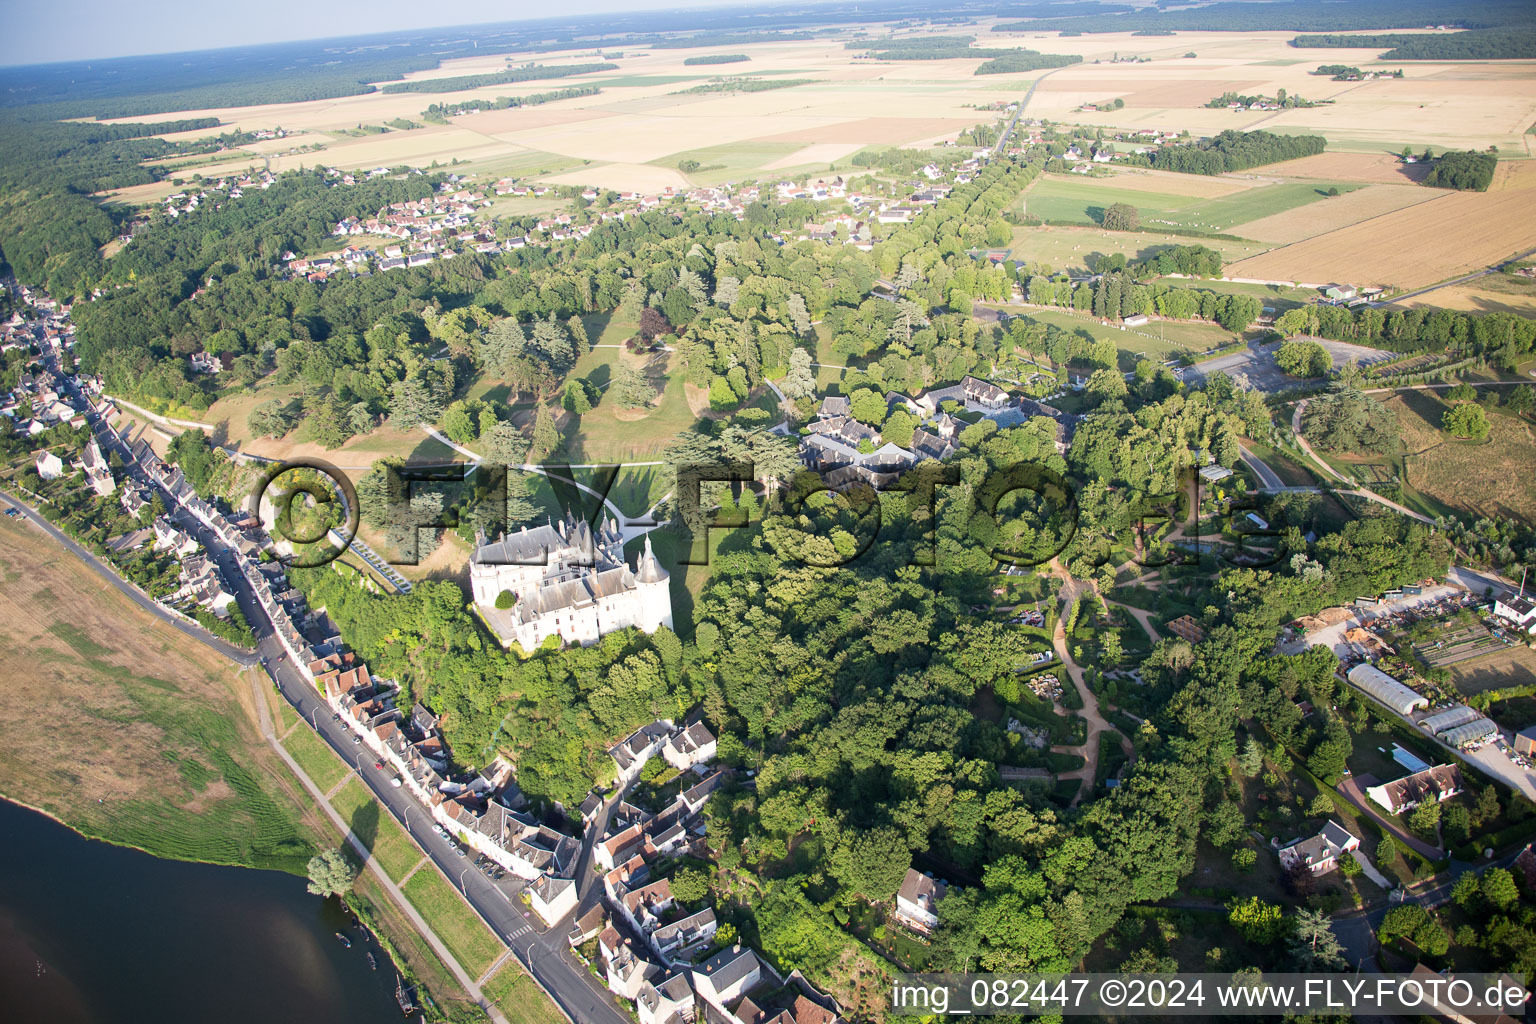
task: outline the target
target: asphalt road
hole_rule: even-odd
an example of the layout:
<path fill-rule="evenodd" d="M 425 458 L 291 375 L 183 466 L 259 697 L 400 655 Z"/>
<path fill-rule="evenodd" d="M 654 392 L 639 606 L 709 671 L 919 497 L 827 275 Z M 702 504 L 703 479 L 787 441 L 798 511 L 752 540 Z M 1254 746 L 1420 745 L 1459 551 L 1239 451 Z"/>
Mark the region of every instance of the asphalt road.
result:
<path fill-rule="evenodd" d="M 483 874 L 468 856 L 459 856 L 457 845 L 432 830 L 432 816 L 407 790 L 390 786 L 391 772 L 374 768 L 376 757 L 336 717 L 324 699 L 293 665 L 239 567 L 234 550 L 187 511 L 178 507 L 168 492 L 157 487 L 174 519 L 200 542 L 217 564 L 258 640 L 255 656 L 169 616 L 168 621 L 244 665 L 262 664 L 289 703 L 354 770 L 381 803 L 461 892 L 472 906 L 577 1024 L 631 1024 L 631 1015 L 620 1009 L 605 988 L 571 955 L 565 937 L 567 929 L 563 924 L 542 934 L 533 927 L 533 918 L 516 897 L 523 884 L 509 876 L 497 883 Z M 87 415 L 99 443 L 118 452 L 131 476 L 142 484 L 154 486 L 123 443 L 118 442 L 96 414 Z M 103 567 L 88 553 L 43 521 L 42 525 L 147 609 L 165 619 L 167 613 Z M 55 357 L 46 357 L 50 370 L 58 369 Z"/>

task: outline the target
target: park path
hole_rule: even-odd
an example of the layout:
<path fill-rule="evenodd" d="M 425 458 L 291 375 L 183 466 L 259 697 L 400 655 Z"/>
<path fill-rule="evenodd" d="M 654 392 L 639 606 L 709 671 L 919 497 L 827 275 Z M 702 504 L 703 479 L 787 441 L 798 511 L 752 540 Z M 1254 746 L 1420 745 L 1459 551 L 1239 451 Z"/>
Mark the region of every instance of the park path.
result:
<path fill-rule="evenodd" d="M 1066 640 L 1065 623 L 1073 607 L 1092 586 L 1075 579 L 1055 560 L 1051 564 L 1052 571 L 1064 580 L 1061 594 L 1062 606 L 1052 635 L 1052 644 L 1057 656 L 1065 667 L 1083 705 L 1075 714 L 1081 715 L 1087 723 L 1086 739 L 1081 747 L 1061 745 L 1051 747 L 1055 752 L 1080 754 L 1085 762 L 1082 768 L 1057 774 L 1057 778 L 1086 780 L 1087 785 L 1081 785 L 1070 806 L 1077 806 L 1095 782 L 1098 762 L 1100 733 L 1115 728 L 1103 717 L 1097 698 L 1085 681 L 1082 669 L 1072 658 Z M 1122 748 L 1128 757 L 1134 753 L 1130 740 L 1121 735 Z"/>
<path fill-rule="evenodd" d="M 1292 430 L 1296 441 L 1308 458 L 1330 478 L 1347 484 L 1352 483 L 1338 473 L 1315 452 L 1302 433 L 1301 422 L 1307 402 L 1305 398 L 1297 403 L 1292 416 Z M 1429 525 L 1436 525 L 1436 520 L 1408 508 L 1367 489 L 1351 488 L 1338 490 L 1338 493 L 1354 495 L 1380 504 L 1408 517 Z"/>

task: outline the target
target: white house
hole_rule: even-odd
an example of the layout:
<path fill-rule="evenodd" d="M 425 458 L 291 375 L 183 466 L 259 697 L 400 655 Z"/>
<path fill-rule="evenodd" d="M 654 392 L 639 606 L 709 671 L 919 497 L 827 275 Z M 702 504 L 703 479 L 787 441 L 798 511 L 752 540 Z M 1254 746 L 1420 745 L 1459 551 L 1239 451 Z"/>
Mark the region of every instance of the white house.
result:
<path fill-rule="evenodd" d="M 1279 850 L 1279 857 L 1283 865 L 1289 869 L 1299 864 L 1304 866 L 1314 875 L 1326 874 L 1337 868 L 1341 858 L 1360 847 L 1360 840 L 1336 822 L 1329 820 L 1319 834 L 1304 840 L 1299 840 Z"/>
<path fill-rule="evenodd" d="M 577 886 L 573 879 L 544 874 L 540 876 L 527 889 L 531 907 L 547 925 L 553 925 L 577 908 Z"/>
<path fill-rule="evenodd" d="M 896 906 L 896 917 L 917 930 L 927 933 L 938 926 L 937 905 L 945 895 L 946 887 L 930 876 L 909 868 L 897 895 Z"/>
<path fill-rule="evenodd" d="M 1462 792 L 1462 782 L 1459 770 L 1455 765 L 1440 765 L 1394 780 L 1367 788 L 1367 795 L 1390 813 L 1396 814 L 1413 809 L 1423 803 L 1444 801 Z"/>
<path fill-rule="evenodd" d="M 636 998 L 636 1010 L 640 1024 L 664 1024 L 676 1018 L 683 1019 L 693 1014 L 694 994 L 685 971 L 674 975 L 659 983 L 648 981 L 643 984 Z"/>
<path fill-rule="evenodd" d="M 759 983 L 763 974 L 762 965 L 755 952 L 738 944 L 719 953 L 693 968 L 693 984 L 700 997 L 721 1012 L 727 1012 L 727 1005 L 743 995 Z"/>
<path fill-rule="evenodd" d="M 663 973 L 662 967 L 637 954 L 632 945 L 624 943 L 607 962 L 607 982 L 611 991 L 627 1000 L 635 1000 L 645 983 Z"/>
<path fill-rule="evenodd" d="M 669 738 L 662 749 L 662 753 L 668 764 L 681 771 L 691 767 L 696 764 L 707 762 L 714 757 L 717 751 L 717 740 L 710 732 L 703 722 L 697 722 Z"/>
<path fill-rule="evenodd" d="M 1536 633 L 1536 602 L 1522 595 L 1498 599 L 1494 602 L 1494 614 L 1511 623 L 1516 627 L 1528 633 Z"/>
<path fill-rule="evenodd" d="M 39 452 L 35 460 L 36 471 L 41 478 L 45 480 L 57 479 L 63 475 L 64 465 L 61 459 L 52 452 L 44 450 Z"/>

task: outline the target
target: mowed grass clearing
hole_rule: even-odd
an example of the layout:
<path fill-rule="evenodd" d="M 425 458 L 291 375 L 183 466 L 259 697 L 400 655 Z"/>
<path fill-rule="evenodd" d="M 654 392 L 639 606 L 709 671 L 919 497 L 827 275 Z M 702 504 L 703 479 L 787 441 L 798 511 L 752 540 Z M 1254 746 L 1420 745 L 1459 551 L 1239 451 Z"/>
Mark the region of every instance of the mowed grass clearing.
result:
<path fill-rule="evenodd" d="M 565 1019 L 551 1004 L 548 998 L 517 961 L 509 959 L 482 987 L 485 996 L 499 1008 L 512 1024 L 561 1024 Z"/>
<path fill-rule="evenodd" d="M 1216 325 L 1154 321 L 1145 327 L 1121 329 L 1118 324 L 1106 325 L 1096 318 L 1087 318 L 1061 310 L 1014 307 L 1015 311 L 1040 322 L 1054 325 L 1066 331 L 1085 333 L 1095 340 L 1110 339 L 1120 351 L 1120 369 L 1129 371 L 1142 356 L 1160 362 L 1179 356 L 1203 353 L 1231 342 L 1237 336 Z"/>
<path fill-rule="evenodd" d="M 1162 227 L 1225 232 L 1234 225 L 1264 218 L 1329 198 L 1326 194 L 1329 187 L 1339 187 L 1341 193 L 1360 187 L 1352 184 L 1306 183 L 1284 183 L 1261 186 L 1218 196 L 1194 196 L 1116 187 L 1115 179 L 1069 178 L 1058 175 L 1046 175 L 1024 195 L 1026 213 L 1044 220 L 1095 224 L 1101 221 L 1104 209 L 1114 203 L 1125 203 L 1138 209 L 1143 226 L 1153 230 Z"/>
<path fill-rule="evenodd" d="M 282 742 L 284 747 L 305 772 L 319 787 L 322 792 L 328 792 L 348 774 L 348 768 L 327 746 L 305 722 L 292 730 Z"/>
<path fill-rule="evenodd" d="M 429 865 L 416 872 L 401 889 L 406 896 L 472 977 L 479 977 L 492 965 L 505 948 L 458 892 L 434 866 Z"/>
<path fill-rule="evenodd" d="M 0 600 L 9 611 L 0 627 L 0 672 L 6 679 L 10 721 L 0 758 L 0 793 L 50 813 L 84 834 L 174 859 L 278 869 L 302 874 L 320 825 L 294 779 L 259 734 L 255 724 L 255 694 L 247 677 L 225 658 L 150 615 L 37 528 L 21 520 L 0 521 Z"/>
<path fill-rule="evenodd" d="M 360 780 L 353 778 L 330 799 L 332 806 L 369 847 L 389 876 L 397 881 L 421 860 L 424 854 L 398 823 L 369 793 Z M 367 771 L 375 771 L 372 753 L 363 753 L 363 762 Z M 421 827 L 430 827 L 424 822 Z"/>

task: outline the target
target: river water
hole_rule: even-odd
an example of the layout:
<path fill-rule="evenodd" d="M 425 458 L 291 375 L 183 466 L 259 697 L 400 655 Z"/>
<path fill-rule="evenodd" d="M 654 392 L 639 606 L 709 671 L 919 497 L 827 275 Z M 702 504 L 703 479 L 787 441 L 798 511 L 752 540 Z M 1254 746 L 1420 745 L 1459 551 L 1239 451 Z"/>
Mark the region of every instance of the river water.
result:
<path fill-rule="evenodd" d="M 139 1024 L 308 1022 L 342 1024 L 405 1021 L 394 1001 L 395 974 L 387 958 L 338 902 L 307 894 L 305 880 L 281 873 L 162 860 L 134 850 L 86 839 L 42 815 L 0 800 L 0 1019 L 29 1024 Z M 338 931 L 352 939 L 348 950 L 334 936 Z M 380 966 L 370 969 L 365 954 L 371 950 Z"/>

